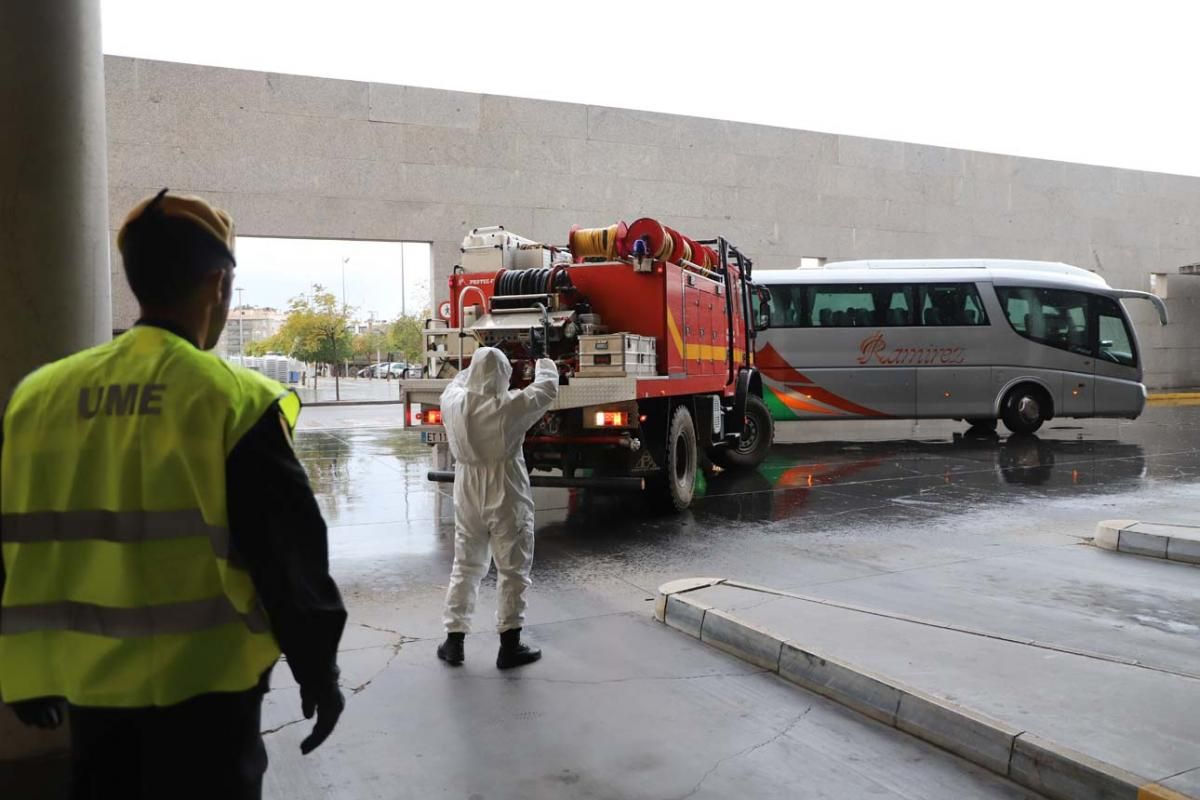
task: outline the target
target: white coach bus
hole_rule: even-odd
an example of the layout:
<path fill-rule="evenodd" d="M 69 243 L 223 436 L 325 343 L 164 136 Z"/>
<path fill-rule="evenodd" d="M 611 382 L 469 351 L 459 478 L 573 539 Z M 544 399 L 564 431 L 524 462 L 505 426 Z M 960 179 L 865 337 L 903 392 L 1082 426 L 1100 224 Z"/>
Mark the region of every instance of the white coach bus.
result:
<path fill-rule="evenodd" d="M 1146 398 L 1136 335 L 1120 300 L 1135 298 L 1153 303 L 1163 325 L 1168 321 L 1165 302 L 1150 293 L 1112 288 L 1099 275 L 1068 264 L 1030 261 L 945 259 L 838 262 L 818 268 L 757 272 L 754 283 L 770 291 L 770 328 L 758 334 L 756 361 L 764 381 L 764 397 L 777 421 L 860 418 L 945 418 L 966 420 L 973 427 L 994 429 L 999 419 L 1014 433 L 1031 433 L 1052 417 L 1138 417 Z"/>

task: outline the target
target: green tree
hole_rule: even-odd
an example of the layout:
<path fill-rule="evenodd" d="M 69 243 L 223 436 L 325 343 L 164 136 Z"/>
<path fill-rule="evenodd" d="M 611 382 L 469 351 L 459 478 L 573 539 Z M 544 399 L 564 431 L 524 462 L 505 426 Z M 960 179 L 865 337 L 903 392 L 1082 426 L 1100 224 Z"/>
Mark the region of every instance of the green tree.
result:
<path fill-rule="evenodd" d="M 268 340 L 274 350 L 306 362 L 334 365 L 351 356 L 353 337 L 348 328 L 348 320 L 352 309 L 344 305 L 340 307 L 334 294 L 319 284 L 313 284 L 311 294 L 292 297 L 285 320 L 278 334 Z M 340 400 L 340 385 L 335 367 L 335 397 Z M 314 374 L 314 391 L 316 387 L 316 378 Z"/>
<path fill-rule="evenodd" d="M 284 342 L 280 341 L 278 335 L 275 335 L 264 339 L 247 342 L 244 347 L 245 355 L 251 357 L 261 357 L 270 353 L 281 353 L 286 352 L 286 346 Z"/>
<path fill-rule="evenodd" d="M 371 363 L 381 360 L 389 351 L 388 333 L 383 329 L 373 329 L 362 334 L 355 336 L 352 343 L 352 352 L 355 359 L 361 359 Z"/>
<path fill-rule="evenodd" d="M 405 361 L 411 364 L 420 365 L 424 358 L 424 341 L 423 337 L 424 321 L 429 312 L 425 312 L 417 316 L 400 316 L 391 326 L 388 332 L 388 350 L 400 354 Z"/>

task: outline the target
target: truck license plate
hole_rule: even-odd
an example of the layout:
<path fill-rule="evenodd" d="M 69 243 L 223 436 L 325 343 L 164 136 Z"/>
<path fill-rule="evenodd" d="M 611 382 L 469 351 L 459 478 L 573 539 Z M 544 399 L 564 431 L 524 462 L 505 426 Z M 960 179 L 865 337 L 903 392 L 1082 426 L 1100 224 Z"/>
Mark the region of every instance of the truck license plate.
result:
<path fill-rule="evenodd" d="M 445 431 L 421 431 L 421 441 L 426 444 L 436 444 L 447 443 L 447 437 Z"/>

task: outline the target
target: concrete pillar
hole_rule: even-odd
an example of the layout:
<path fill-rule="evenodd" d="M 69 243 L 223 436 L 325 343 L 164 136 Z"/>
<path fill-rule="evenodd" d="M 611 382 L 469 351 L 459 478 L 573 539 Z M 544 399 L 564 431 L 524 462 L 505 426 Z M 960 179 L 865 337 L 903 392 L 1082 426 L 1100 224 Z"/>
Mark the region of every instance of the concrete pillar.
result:
<path fill-rule="evenodd" d="M 431 280 L 430 295 L 431 311 L 436 317 L 438 304 L 442 301 L 449 299 L 448 280 L 455 266 L 462 262 L 461 236 L 456 240 L 439 239 L 433 242 L 431 246 L 431 255 L 430 276 Z"/>
<path fill-rule="evenodd" d="M 99 0 L 55 0 L 51 2 L 0 2 L 0 202 L 0 255 L 4 285 L 0 295 L 0 397 L 5 398 L 21 377 L 37 366 L 110 338 L 111 317 L 107 191 L 107 157 Z"/>
<path fill-rule="evenodd" d="M 0 404 L 5 400 L 20 378 L 39 365 L 108 339 L 111 335 L 110 275 L 108 255 L 107 158 L 99 0 L 54 0 L 50 2 L 0 2 L 0 296 Z M 50 761 L 30 758 L 65 751 L 65 729 L 51 735 L 21 727 L 7 707 L 0 707 L 0 785 L 13 786 L 22 773 L 29 778 Z M 53 781 L 41 781 L 12 796 L 51 796 Z"/>

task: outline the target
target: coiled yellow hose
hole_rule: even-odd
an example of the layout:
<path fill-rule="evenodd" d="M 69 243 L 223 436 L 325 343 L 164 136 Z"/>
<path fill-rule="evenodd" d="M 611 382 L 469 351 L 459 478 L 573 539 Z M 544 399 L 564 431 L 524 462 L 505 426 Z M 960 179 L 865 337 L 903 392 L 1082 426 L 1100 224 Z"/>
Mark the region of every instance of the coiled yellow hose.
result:
<path fill-rule="evenodd" d="M 576 259 L 593 258 L 616 259 L 622 255 L 624 234 L 626 227 L 622 222 L 602 228 L 575 228 L 570 232 L 569 245 L 572 254 Z"/>

